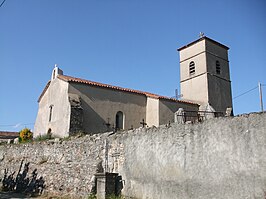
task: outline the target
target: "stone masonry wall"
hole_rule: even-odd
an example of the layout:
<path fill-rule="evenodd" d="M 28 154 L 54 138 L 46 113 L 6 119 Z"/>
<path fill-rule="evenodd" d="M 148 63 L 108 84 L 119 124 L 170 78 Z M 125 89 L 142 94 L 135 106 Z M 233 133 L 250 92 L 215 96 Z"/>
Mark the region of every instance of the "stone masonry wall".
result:
<path fill-rule="evenodd" d="M 125 132 L 107 133 L 99 135 L 87 136 L 65 140 L 34 143 L 33 144 L 5 145 L 0 146 L 0 180 L 4 175 L 4 169 L 8 168 L 10 173 L 18 170 L 22 159 L 30 164 L 29 176 L 35 168 L 39 176 L 44 178 L 46 186 L 45 192 L 63 195 L 71 195 L 75 198 L 80 197 L 86 198 L 91 188 L 91 179 L 96 170 L 97 166 L 102 160 L 104 168 L 110 172 L 118 172 L 122 177 L 124 187 L 122 191 L 124 195 L 136 198 L 155 199 L 163 198 L 168 199 L 189 199 L 210 198 L 223 199 L 258 198 L 265 199 L 266 185 L 266 112 L 227 118 L 214 118 L 198 124 L 172 124 L 168 126 L 154 127 L 146 129 L 141 128 Z"/>

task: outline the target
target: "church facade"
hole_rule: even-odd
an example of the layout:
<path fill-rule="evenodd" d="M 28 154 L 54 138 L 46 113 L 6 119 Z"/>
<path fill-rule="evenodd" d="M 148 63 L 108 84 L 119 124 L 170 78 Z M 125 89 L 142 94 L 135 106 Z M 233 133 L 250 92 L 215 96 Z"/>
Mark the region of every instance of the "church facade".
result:
<path fill-rule="evenodd" d="M 196 112 L 210 102 L 210 99 L 215 99 L 209 91 L 215 90 L 214 94 L 219 98 L 217 107 L 224 111 L 228 107 L 233 107 L 230 103 L 223 102 L 228 94 L 231 93 L 231 86 L 229 90 L 225 85 L 225 93 L 222 87 L 217 93 L 216 87 L 222 85 L 219 80 L 228 77 L 226 71 L 229 67 L 226 63 L 223 56 L 220 60 L 220 75 L 226 75 L 219 77 L 218 80 L 208 79 L 208 71 L 201 76 L 205 64 L 210 62 L 206 60 L 207 51 L 205 42 L 211 42 L 219 48 L 223 45 L 206 37 L 203 37 L 193 43 L 179 49 L 180 53 L 181 81 L 181 93 L 184 100 L 179 100 L 151 93 L 109 85 L 79 78 L 64 75 L 62 70 L 57 67 L 55 67 L 52 73 L 51 79 L 47 84 L 40 96 L 38 101 L 39 107 L 34 128 L 34 137 L 49 134 L 60 137 L 66 137 L 76 132 L 97 133 L 105 132 L 115 130 L 126 130 L 136 128 L 143 126 L 157 126 L 169 123 L 174 122 L 175 112 L 181 108 L 187 111 Z M 190 64 L 193 60 L 195 73 L 190 74 L 191 68 Z M 197 50 L 203 51 L 204 56 L 197 57 L 198 55 Z M 212 88 L 212 82 L 219 82 Z M 213 101 L 212 105 L 216 105 Z M 185 69 L 189 74 L 186 74 Z"/>

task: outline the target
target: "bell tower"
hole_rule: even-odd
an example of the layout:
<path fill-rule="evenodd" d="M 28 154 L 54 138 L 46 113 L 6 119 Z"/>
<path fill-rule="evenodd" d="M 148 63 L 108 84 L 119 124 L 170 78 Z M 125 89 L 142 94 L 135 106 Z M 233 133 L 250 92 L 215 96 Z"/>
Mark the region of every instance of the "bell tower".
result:
<path fill-rule="evenodd" d="M 180 56 L 180 88 L 183 101 L 184 100 L 195 102 L 201 105 L 200 109 L 203 110 L 208 105 L 214 108 L 215 111 L 224 113 L 228 107 L 232 108 L 232 101 L 231 86 L 229 66 L 228 55 L 228 47 L 201 34 L 199 39 L 184 46 L 178 49 Z"/>

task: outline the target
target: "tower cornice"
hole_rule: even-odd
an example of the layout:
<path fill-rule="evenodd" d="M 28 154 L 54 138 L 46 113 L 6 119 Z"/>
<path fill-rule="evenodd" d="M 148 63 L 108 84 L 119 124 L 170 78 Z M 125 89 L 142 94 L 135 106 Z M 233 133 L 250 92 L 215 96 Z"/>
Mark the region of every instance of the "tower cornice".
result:
<path fill-rule="evenodd" d="M 204 36 L 188 44 L 177 49 L 179 51 L 180 51 L 197 43 L 204 40 L 207 40 L 211 42 L 216 44 L 217 45 L 226 49 L 227 50 L 230 48 L 226 46 L 208 37 Z"/>

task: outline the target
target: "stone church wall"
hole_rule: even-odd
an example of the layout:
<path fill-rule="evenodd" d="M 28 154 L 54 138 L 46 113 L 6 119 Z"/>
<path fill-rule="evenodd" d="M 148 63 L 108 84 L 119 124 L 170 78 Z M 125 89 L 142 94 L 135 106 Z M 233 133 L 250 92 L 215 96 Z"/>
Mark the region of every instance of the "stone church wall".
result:
<path fill-rule="evenodd" d="M 69 94 L 69 100 L 71 109 L 70 118 L 70 130 L 69 128 L 70 135 L 73 134 L 84 131 L 83 128 L 83 109 L 81 105 L 81 103 L 80 96 L 72 94 Z"/>
<path fill-rule="evenodd" d="M 28 175 L 36 168 L 39 176 L 43 176 L 46 186 L 46 192 L 59 194 L 63 196 L 69 194 L 76 198 L 80 196 L 86 198 L 91 188 L 91 179 L 100 162 L 110 172 L 118 172 L 122 177 L 124 187 L 122 191 L 124 195 L 136 198 L 155 199 L 163 198 L 168 199 L 185 199 L 214 198 L 218 199 L 265 198 L 266 186 L 266 112 L 227 118 L 214 118 L 198 124 L 178 124 L 172 123 L 169 127 L 162 126 L 158 128 L 137 129 L 125 132 L 108 133 L 65 140 L 44 142 L 30 144 L 8 145 L 0 145 L 0 180 L 4 175 L 4 169 L 8 167 L 8 173 L 18 170 L 22 159 L 30 163 Z"/>

